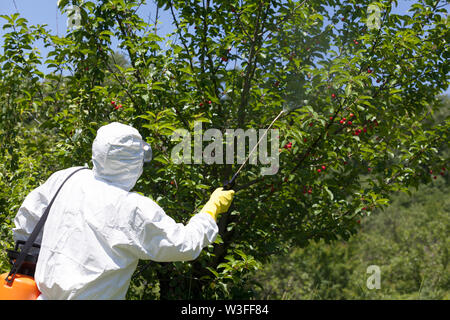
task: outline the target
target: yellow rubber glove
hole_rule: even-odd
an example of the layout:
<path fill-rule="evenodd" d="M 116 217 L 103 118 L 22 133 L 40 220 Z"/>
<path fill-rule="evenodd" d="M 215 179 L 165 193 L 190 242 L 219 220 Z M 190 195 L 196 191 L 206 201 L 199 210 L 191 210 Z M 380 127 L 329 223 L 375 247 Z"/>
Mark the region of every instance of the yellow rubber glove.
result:
<path fill-rule="evenodd" d="M 206 203 L 201 211 L 210 214 L 214 220 L 217 220 L 217 216 L 222 213 L 227 212 L 232 202 L 233 198 L 235 192 L 232 190 L 228 190 L 224 191 L 222 187 L 215 190 L 212 194 L 208 202 Z"/>

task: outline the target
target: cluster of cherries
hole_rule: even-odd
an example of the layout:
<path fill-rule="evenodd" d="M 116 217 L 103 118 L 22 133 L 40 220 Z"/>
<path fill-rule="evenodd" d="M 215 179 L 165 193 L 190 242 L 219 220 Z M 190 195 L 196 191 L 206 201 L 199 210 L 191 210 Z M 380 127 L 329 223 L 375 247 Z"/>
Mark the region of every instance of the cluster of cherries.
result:
<path fill-rule="evenodd" d="M 122 104 L 118 104 L 118 106 L 114 100 L 112 102 L 111 100 L 111 105 L 116 109 L 114 110 L 118 110 L 122 108 L 123 107 Z"/>
<path fill-rule="evenodd" d="M 445 167 L 442 167 L 440 174 L 442 176 L 444 176 L 445 172 L 446 168 L 445 170 Z M 429 172 L 431 174 L 433 174 L 433 170 L 430 169 Z M 437 179 L 437 176 L 436 175 L 432 178 Z"/>

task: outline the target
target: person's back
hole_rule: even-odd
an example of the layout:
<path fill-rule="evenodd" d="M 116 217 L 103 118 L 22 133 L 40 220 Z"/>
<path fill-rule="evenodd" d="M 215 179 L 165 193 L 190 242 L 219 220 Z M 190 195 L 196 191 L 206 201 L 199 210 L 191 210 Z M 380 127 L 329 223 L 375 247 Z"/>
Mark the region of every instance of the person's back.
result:
<path fill-rule="evenodd" d="M 199 255 L 203 247 L 213 242 L 217 234 L 217 225 L 211 213 L 201 212 L 193 216 L 187 225 L 177 223 L 171 218 L 151 199 L 129 191 L 135 184 L 142 172 L 143 160 L 142 139 L 135 129 L 119 124 L 111 124 L 100 129 L 93 145 L 94 170 L 82 170 L 71 177 L 58 194 L 45 225 L 42 237 L 41 248 L 35 274 L 35 279 L 41 294 L 40 299 L 124 299 L 133 273 L 139 259 L 150 259 L 156 261 L 186 261 L 194 259 Z M 77 168 L 70 168 L 55 173 L 43 184 L 28 195 L 15 218 L 14 240 L 24 240 L 31 232 L 40 216 L 63 180 Z"/>

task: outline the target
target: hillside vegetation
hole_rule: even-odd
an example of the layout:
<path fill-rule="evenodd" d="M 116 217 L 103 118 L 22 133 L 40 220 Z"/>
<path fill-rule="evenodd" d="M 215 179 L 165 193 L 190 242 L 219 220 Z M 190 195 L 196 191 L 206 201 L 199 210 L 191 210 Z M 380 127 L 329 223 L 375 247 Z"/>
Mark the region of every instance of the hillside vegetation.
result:
<path fill-rule="evenodd" d="M 303 249 L 295 247 L 288 255 L 276 257 L 254 276 L 261 286 L 256 288 L 256 297 L 260 299 L 450 299 L 449 247 L 450 213 L 449 181 L 438 173 L 435 180 L 429 185 L 422 186 L 410 196 L 403 193 L 395 196 L 391 205 L 384 211 L 376 211 L 360 220 L 361 230 L 347 242 L 336 242 L 327 244 L 322 241 L 314 243 Z M 366 283 L 371 274 L 367 272 L 367 268 L 372 265 L 380 266 L 380 289 L 368 289 Z"/>

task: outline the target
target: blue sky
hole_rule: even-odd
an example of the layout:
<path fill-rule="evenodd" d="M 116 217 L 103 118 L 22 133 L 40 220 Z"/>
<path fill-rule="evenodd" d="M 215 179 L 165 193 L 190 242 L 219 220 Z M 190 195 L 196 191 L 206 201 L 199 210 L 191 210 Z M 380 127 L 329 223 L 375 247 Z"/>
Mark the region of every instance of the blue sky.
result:
<path fill-rule="evenodd" d="M 57 0 L 0 0 L 0 15 L 10 15 L 18 11 L 22 17 L 26 18 L 30 24 L 46 24 L 48 29 L 52 30 L 52 34 L 64 35 L 67 28 L 67 17 L 61 13 L 57 7 Z M 160 10 L 160 15 L 158 27 L 160 36 L 166 34 L 173 30 L 170 13 Z M 152 0 L 147 0 L 147 4 L 140 7 L 138 12 L 141 17 L 153 24 L 155 11 Z M 411 5 L 417 2 L 410 0 L 398 0 L 398 6 L 392 13 L 406 14 Z M 43 56 L 46 56 L 47 50 L 37 43 L 37 45 Z M 0 29 L 0 46 L 3 45 L 3 36 L 4 31 Z M 4 24 L 4 19 L 0 19 L 0 26 Z M 450 95 L 450 88 L 446 90 L 446 94 Z"/>
<path fill-rule="evenodd" d="M 28 20 L 29 25 L 47 25 L 46 29 L 51 30 L 51 33 L 61 36 L 65 34 L 67 29 L 67 15 L 62 13 L 57 6 L 57 0 L 0 0 L 0 15 L 10 15 L 19 12 L 20 16 Z M 158 25 L 159 35 L 165 35 L 173 31 L 171 15 L 167 12 L 159 9 L 159 14 Z M 155 8 L 153 0 L 147 0 L 147 4 L 139 7 L 138 13 L 144 20 L 150 23 L 154 23 L 155 17 Z M 44 59 L 50 50 L 44 47 L 42 43 L 36 43 L 35 45 L 40 51 Z M 0 28 L 0 46 L 3 46 L 3 34 L 6 32 Z M 0 27 L 4 24 L 5 20 L 0 17 Z M 45 72 L 47 70 L 41 70 Z"/>
<path fill-rule="evenodd" d="M 5 14 L 9 15 L 18 11 L 22 16 L 28 20 L 30 24 L 47 24 L 49 28 L 60 35 L 64 34 L 66 29 L 66 15 L 61 14 L 61 13 L 57 7 L 57 0 L 0 0 L 1 5 L 0 14 Z M 138 12 L 144 19 L 148 17 L 150 13 L 154 12 L 153 2 L 147 0 L 148 4 L 141 6 Z M 167 13 L 163 16 L 161 21 L 169 21 Z M 163 29 L 166 29 L 166 24 Z"/>
<path fill-rule="evenodd" d="M 47 24 L 47 29 L 51 30 L 53 34 L 62 35 L 66 34 L 67 24 L 67 15 L 61 13 L 57 6 L 57 0 L 0 0 L 1 5 L 0 10 L 0 15 L 10 15 L 18 11 L 22 17 L 26 18 L 30 24 L 34 25 L 41 24 Z M 154 14 L 155 12 L 153 2 L 152 0 L 147 0 L 148 4 L 141 6 L 138 11 L 139 14 L 143 19 L 152 23 L 155 19 Z M 166 34 L 172 30 L 171 19 L 168 12 L 160 10 L 159 13 L 160 17 L 158 27 L 162 34 Z M 3 25 L 4 19 L 0 19 L 0 25 Z M 4 31 L 0 29 L 0 35 L 3 35 Z M 45 52 L 44 48 L 38 47 L 43 52 Z M 4 43 L 0 38 L 0 44 Z"/>

